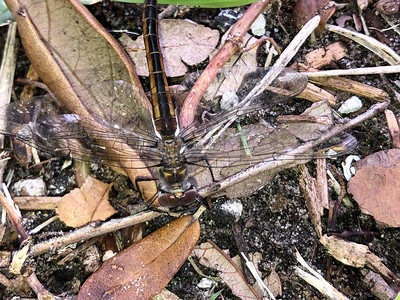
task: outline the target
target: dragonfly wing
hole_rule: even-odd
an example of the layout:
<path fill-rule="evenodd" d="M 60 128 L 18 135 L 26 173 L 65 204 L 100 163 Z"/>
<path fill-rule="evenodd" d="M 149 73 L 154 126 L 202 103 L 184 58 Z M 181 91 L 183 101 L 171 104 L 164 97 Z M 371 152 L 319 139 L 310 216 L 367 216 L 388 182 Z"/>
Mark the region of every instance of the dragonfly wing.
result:
<path fill-rule="evenodd" d="M 264 124 L 256 124 L 245 126 L 240 131 L 230 127 L 211 144 L 209 142 L 213 137 L 205 133 L 202 138 L 208 140 L 203 143 L 202 139 L 194 140 L 187 148 L 185 154 L 192 174 L 196 179 L 201 187 L 212 183 L 211 171 L 215 180 L 219 181 L 261 163 L 268 165 L 267 170 L 260 175 L 252 176 L 250 184 L 247 180 L 243 182 L 249 183 L 248 187 L 252 186 L 256 189 L 262 187 L 271 176 L 283 169 L 306 162 L 315 157 L 329 157 L 342 155 L 354 149 L 356 142 L 352 136 L 342 136 L 333 141 L 327 143 L 329 151 L 317 151 L 314 146 L 301 148 L 306 142 L 315 140 L 330 128 L 331 124 L 311 124 L 297 123 L 296 125 L 292 124 L 286 128 L 282 125 L 276 128 L 272 128 Z M 304 113 L 308 115 L 321 114 L 325 116 L 331 116 L 331 111 L 328 105 L 319 104 L 314 105 Z M 244 191 L 248 191 L 245 184 L 240 189 L 236 183 L 233 191 Z M 303 125 L 310 125 L 314 133 L 302 130 Z M 332 148 L 332 143 L 339 143 L 341 147 Z M 210 145 L 204 148 L 202 144 Z M 197 126 L 199 131 L 202 126 Z M 212 127 L 218 129 L 217 125 Z M 300 129 L 295 131 L 296 127 Z"/>
<path fill-rule="evenodd" d="M 75 114 L 62 114 L 60 111 L 48 97 L 37 97 L 31 98 L 28 104 L 24 101 L 15 102 L 0 109 L 3 114 L 0 120 L 4 123 L 1 133 L 14 137 L 23 142 L 52 155 L 68 155 L 76 159 L 93 162 L 98 162 L 102 161 L 111 166 L 119 166 L 119 162 L 123 161 L 135 169 L 135 161 L 141 160 L 144 155 L 148 160 L 150 165 L 157 165 L 160 161 L 160 155 L 156 148 L 157 140 L 154 136 L 150 135 L 141 134 L 104 122 L 101 127 L 92 119 L 86 119 Z"/>
<path fill-rule="evenodd" d="M 107 81 L 99 82 L 94 84 L 78 86 L 73 86 L 73 93 L 77 94 L 82 103 L 90 114 L 98 123 L 135 132 L 142 135 L 154 135 L 154 129 L 151 112 L 151 107 L 146 96 L 142 94 L 141 90 L 137 87 L 130 83 L 121 80 L 119 81 Z"/>
<path fill-rule="evenodd" d="M 262 68 L 253 68 L 233 67 L 231 68 L 222 68 L 218 74 L 217 78 L 211 85 L 207 91 L 202 103 L 203 111 L 199 111 L 198 114 L 203 119 L 198 119 L 192 124 L 181 130 L 180 136 L 186 141 L 192 140 L 199 136 L 202 136 L 205 132 L 226 130 L 222 126 L 228 126 L 235 120 L 247 115 L 251 115 L 276 103 L 285 101 L 290 98 L 299 94 L 306 86 L 308 81 L 306 76 L 288 68 L 278 67 L 274 67 L 266 69 Z M 211 116 L 208 121 L 203 118 L 206 106 L 214 109 L 206 114 Z M 225 100 L 224 96 L 233 92 L 235 95 L 234 100 Z M 213 99 L 218 96 L 222 97 L 217 105 Z M 190 86 L 190 80 L 185 84 Z M 199 126 L 199 121 L 205 124 Z"/>
<path fill-rule="evenodd" d="M 202 98 L 199 108 L 198 115 L 200 115 L 205 108 L 212 108 L 214 112 L 224 107 L 229 106 L 229 103 L 226 104 L 219 100 L 220 103 L 216 103 L 216 99 L 223 99 L 224 95 L 234 93 L 237 97 L 239 103 L 232 102 L 231 106 L 238 105 L 242 106 L 252 104 L 256 102 L 262 103 L 264 107 L 275 103 L 282 102 L 301 93 L 309 82 L 306 76 L 289 68 L 281 67 L 275 67 L 265 68 L 245 66 L 233 66 L 218 70 L 216 77 L 207 89 Z M 201 72 L 197 72 L 191 74 L 176 90 L 182 94 L 191 89 L 201 74 Z M 180 97 L 176 96 L 178 103 L 183 101 Z"/>

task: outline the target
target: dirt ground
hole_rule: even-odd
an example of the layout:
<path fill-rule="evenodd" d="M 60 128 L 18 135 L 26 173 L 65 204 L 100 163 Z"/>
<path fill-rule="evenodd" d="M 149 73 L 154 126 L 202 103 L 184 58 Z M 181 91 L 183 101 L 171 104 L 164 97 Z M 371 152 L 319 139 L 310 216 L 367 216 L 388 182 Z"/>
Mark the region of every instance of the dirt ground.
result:
<path fill-rule="evenodd" d="M 259 267 L 263 278 L 274 270 L 280 277 L 282 293 L 277 299 L 323 299 L 322 294 L 295 275 L 293 267 L 297 265 L 295 254 L 296 248 L 306 261 L 324 276 L 329 276 L 331 284 L 350 299 L 379 299 L 371 292 L 371 288 L 363 281 L 365 269 L 346 266 L 329 256 L 320 244 L 305 204 L 304 196 L 299 183 L 299 169 L 295 167 L 280 172 L 262 189 L 248 197 L 233 200 L 222 197 L 212 199 L 212 207 L 200 217 L 201 231 L 199 244 L 211 240 L 222 249 L 228 249 L 231 257 L 239 254 L 238 244 L 235 238 L 234 229 L 243 240 L 248 253 L 261 253 L 262 257 Z M 400 231 L 396 228 L 383 228 L 376 223 L 373 217 L 362 213 L 354 201 L 351 206 L 340 205 L 335 228 L 327 229 L 328 210 L 322 219 L 323 233 L 337 234 L 351 232 L 349 240 L 366 245 L 391 271 L 400 276 Z M 34 264 L 36 274 L 42 284 L 51 292 L 64 298 L 72 297 L 90 274 L 85 272 L 83 264 L 89 255 L 86 251 L 79 253 L 62 265 L 58 265 L 51 252 L 36 258 Z M 343 42 L 348 52 L 346 56 L 331 65 L 331 69 L 348 69 L 374 66 L 383 63 L 369 51 L 346 38 L 325 31 L 313 41 L 307 40 L 293 60 L 304 63 L 305 54 L 313 50 L 325 47 L 337 41 Z M 44 174 L 40 174 L 40 168 L 23 168 L 13 159 L 7 166 L 6 174 L 12 168 L 15 172 L 11 185 L 20 179 L 43 176 L 49 191 L 49 196 L 60 196 L 75 187 L 73 166 L 60 170 L 64 160 L 54 160 L 43 166 Z M 88 8 L 108 30 L 126 30 L 140 34 L 142 30 L 141 20 L 142 6 L 137 4 L 126 4 L 105 2 Z M 199 288 L 198 283 L 202 278 L 187 260 L 166 288 L 182 299 L 206 299 L 221 289 L 223 299 L 238 299 L 224 283 L 218 282 L 212 290 Z M 357 138 L 358 146 L 352 153 L 364 157 L 377 151 L 391 148 L 391 141 L 383 112 L 347 132 Z M 292 11 L 293 3 L 281 2 L 265 13 L 267 33 L 284 49 L 298 31 L 293 24 Z M 121 206 L 140 202 L 140 196 L 135 192 L 128 196 L 122 192 L 132 185 L 106 167 L 92 164 L 92 174 L 101 181 L 109 182 L 119 178 L 111 194 L 112 204 L 118 211 L 117 216 L 125 216 L 126 212 Z M 223 9 L 181 8 L 176 18 L 185 18 L 223 32 L 231 25 L 224 24 L 219 15 Z M 392 75 L 353 76 L 352 79 L 383 89 L 393 95 L 388 86 L 400 76 Z M 54 215 L 55 211 L 23 211 L 24 224 L 28 231 Z M 297 99 L 276 107 L 271 114 L 298 114 L 311 105 L 308 101 Z M 36 237 L 36 241 L 59 235 L 69 229 L 59 221 L 55 221 Z M 341 15 L 358 15 L 358 9 L 355 2 L 349 2 L 347 6 L 337 10 L 328 23 L 333 23 Z M 19 51 L 16 78 L 24 78 L 29 64 L 22 46 Z M 144 229 L 145 235 L 173 220 L 168 216 L 162 216 L 148 223 Z M 0 299 L 8 299 L 13 296 L 33 298 L 35 293 L 0 289 Z M 242 204 L 243 208 L 239 219 L 222 207 L 231 201 Z M 18 249 L 18 241 L 14 238 L 8 238 L 1 245 L 1 250 L 11 251 Z M 390 47 L 399 53 L 400 38 L 389 32 Z M 392 96 L 389 108 L 399 116 L 399 101 Z M 336 109 L 350 95 L 338 92 Z M 327 161 L 340 169 L 343 158 Z M 209 276 L 216 276 L 216 272 L 201 266 L 203 272 Z M 238 15 L 246 10 L 246 6 L 229 11 Z M 0 38 L 4 42 L 7 28 L 0 27 Z M 311 162 L 306 165 L 315 176 L 315 163 Z M 375 103 L 368 99 L 362 99 L 366 108 Z M 375 7 L 371 6 L 365 14 L 367 19 Z M 331 199 L 335 201 L 338 196 L 330 190 Z M 148 79 L 143 77 L 143 85 L 148 88 Z M 265 60 L 264 54 L 260 54 L 260 61 Z M 345 24 L 353 27 L 352 21 Z M 161 5 L 162 11 L 167 5 Z M 113 33 L 118 38 L 120 33 Z"/>

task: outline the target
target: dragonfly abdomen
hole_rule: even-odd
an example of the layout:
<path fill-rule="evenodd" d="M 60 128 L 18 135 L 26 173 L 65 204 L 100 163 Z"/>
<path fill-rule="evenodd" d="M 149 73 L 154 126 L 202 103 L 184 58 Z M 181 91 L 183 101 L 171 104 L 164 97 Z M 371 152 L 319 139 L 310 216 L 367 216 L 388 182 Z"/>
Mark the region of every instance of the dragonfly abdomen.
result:
<path fill-rule="evenodd" d="M 151 96 L 155 125 L 157 130 L 163 138 L 169 139 L 173 138 L 177 129 L 177 124 L 174 105 L 172 99 L 168 86 L 166 75 L 164 71 L 164 67 L 163 60 L 158 39 L 158 15 L 156 6 L 158 2 L 155 0 L 146 0 L 143 15 L 143 32 L 146 51 L 146 56 L 149 68 L 149 74 L 151 91 L 152 97 Z"/>

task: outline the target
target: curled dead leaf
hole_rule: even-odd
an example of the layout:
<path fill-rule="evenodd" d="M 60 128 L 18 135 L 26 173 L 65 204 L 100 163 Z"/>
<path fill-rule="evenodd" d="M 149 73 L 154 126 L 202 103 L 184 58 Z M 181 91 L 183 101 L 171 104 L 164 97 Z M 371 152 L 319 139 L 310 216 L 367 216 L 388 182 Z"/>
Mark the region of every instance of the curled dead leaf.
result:
<path fill-rule="evenodd" d="M 400 182 L 400 151 L 399 149 L 393 149 L 386 151 L 382 151 L 375 153 L 356 163 L 357 171 L 354 177 L 349 181 L 348 190 L 357 202 L 364 213 L 372 215 L 377 221 L 392 227 L 400 227 L 400 221 L 398 217 L 400 214 L 400 187 L 398 183 Z"/>
<path fill-rule="evenodd" d="M 160 293 L 165 286 L 171 279 L 185 261 L 193 249 L 199 237 L 200 231 L 199 221 L 191 216 L 186 216 L 175 220 L 154 232 L 145 238 L 132 245 L 104 263 L 102 267 L 87 280 L 83 285 L 77 299 L 81 300 L 85 299 L 147 299 Z"/>
<path fill-rule="evenodd" d="M 61 201 L 58 204 L 56 211 L 62 221 L 66 223 L 66 225 L 73 227 L 78 227 L 91 222 L 99 220 L 105 220 L 117 211 L 109 204 L 108 197 L 109 191 L 112 185 L 104 183 L 89 176 L 81 188 L 76 188 L 69 193 L 62 197 Z"/>
<path fill-rule="evenodd" d="M 294 22 L 297 27 L 300 28 L 312 18 L 319 14 L 321 18 L 319 25 L 315 30 L 316 34 L 320 34 L 324 29 L 327 22 L 335 11 L 335 6 L 333 2 L 328 0 L 301 0 L 297 2 L 292 12 Z"/>
<path fill-rule="evenodd" d="M 217 30 L 213 30 L 204 26 L 193 23 L 186 20 L 170 20 L 166 19 L 159 22 L 159 26 L 160 44 L 164 58 L 165 70 L 168 77 L 174 77 L 183 76 L 187 71 L 187 65 L 192 66 L 200 63 L 206 59 L 218 44 L 219 38 L 219 34 Z M 133 41 L 126 35 L 122 35 L 120 41 L 126 48 L 135 64 L 137 74 L 143 76 L 148 76 L 148 68 L 144 46 L 143 35 Z"/>
<path fill-rule="evenodd" d="M 201 264 L 208 267 L 215 269 L 219 272 L 218 274 L 231 289 L 233 294 L 242 299 L 258 299 L 258 296 L 255 290 L 249 285 L 247 283 L 244 276 L 237 265 L 233 261 L 230 257 L 217 246 L 211 242 L 206 242 L 195 248 L 194 253 L 199 259 Z"/>
<path fill-rule="evenodd" d="M 400 282 L 400 279 L 390 270 L 382 263 L 382 259 L 374 254 L 369 250 L 368 246 L 360 244 L 353 242 L 343 240 L 334 236 L 329 236 L 325 235 L 319 240 L 327 249 L 330 254 L 336 259 L 346 265 L 347 265 L 359 268 L 369 267 L 369 268 L 382 275 L 386 280 Z"/>

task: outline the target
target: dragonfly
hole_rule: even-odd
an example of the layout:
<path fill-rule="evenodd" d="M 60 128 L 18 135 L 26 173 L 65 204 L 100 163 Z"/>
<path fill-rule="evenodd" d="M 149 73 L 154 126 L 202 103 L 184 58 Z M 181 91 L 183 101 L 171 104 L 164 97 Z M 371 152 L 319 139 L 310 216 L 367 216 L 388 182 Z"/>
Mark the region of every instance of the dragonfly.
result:
<path fill-rule="evenodd" d="M 294 146 L 284 141 L 263 145 L 262 141 L 271 136 L 271 131 L 250 126 L 244 130 L 233 133 L 228 127 L 234 121 L 250 116 L 274 103 L 280 103 L 300 93 L 307 84 L 307 77 L 301 74 L 286 68 L 274 68 L 268 69 L 244 67 L 222 69 L 214 86 L 210 90 L 210 94 L 224 100 L 226 94 L 234 94 L 234 99 L 212 110 L 199 109 L 198 118 L 188 126 L 180 129 L 175 102 L 169 89 L 157 35 L 158 30 L 157 1 L 147 0 L 144 7 L 143 20 L 144 37 L 149 67 L 152 111 L 148 110 L 139 99 L 134 96 L 138 91 L 132 84 L 122 81 L 106 81 L 74 88 L 74 93 L 78 95 L 91 117 L 90 119 L 76 114 L 63 113 L 48 96 L 32 98 L 29 103 L 17 102 L 1 109 L 1 119 L 7 119 L 7 123 L 0 132 L 53 155 L 67 154 L 76 159 L 93 162 L 102 162 L 111 166 L 119 166 L 118 162 L 123 162 L 124 167 L 138 168 L 138 161 L 144 162 L 158 182 L 158 193 L 154 197 L 162 207 L 171 208 L 190 205 L 198 200 L 198 181 L 194 175 L 200 168 L 210 170 L 212 181 L 217 181 L 222 176 L 229 176 L 232 169 L 246 169 L 266 160 L 272 160 L 285 153 L 289 153 Z M 256 87 L 260 79 L 273 73 L 268 82 L 262 85 L 262 90 L 248 97 L 248 92 Z M 312 152 L 291 157 L 300 160 L 316 157 Z M 232 83 L 225 87 L 223 79 L 234 79 L 238 89 L 232 92 Z M 356 144 L 353 139 L 347 139 L 346 153 Z M 185 90 L 191 85 L 186 82 L 182 85 Z M 203 103 L 206 108 L 213 106 L 208 102 Z M 101 124 L 101 131 L 95 123 Z M 130 147 L 120 147 L 121 143 Z M 336 152 L 332 157 L 343 153 Z M 132 150 L 138 155 L 133 157 Z M 247 144 L 246 139 L 253 140 Z"/>

